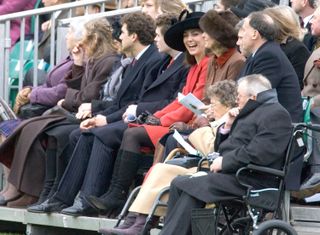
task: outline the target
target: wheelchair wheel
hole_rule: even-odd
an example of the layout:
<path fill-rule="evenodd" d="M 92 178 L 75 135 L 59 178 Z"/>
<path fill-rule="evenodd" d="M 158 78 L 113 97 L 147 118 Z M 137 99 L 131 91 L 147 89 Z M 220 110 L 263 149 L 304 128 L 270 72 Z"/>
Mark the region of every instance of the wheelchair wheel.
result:
<path fill-rule="evenodd" d="M 297 235 L 297 233 L 293 227 L 291 225 L 284 221 L 278 220 L 268 220 L 258 225 L 258 229 L 254 230 L 253 235 Z"/>

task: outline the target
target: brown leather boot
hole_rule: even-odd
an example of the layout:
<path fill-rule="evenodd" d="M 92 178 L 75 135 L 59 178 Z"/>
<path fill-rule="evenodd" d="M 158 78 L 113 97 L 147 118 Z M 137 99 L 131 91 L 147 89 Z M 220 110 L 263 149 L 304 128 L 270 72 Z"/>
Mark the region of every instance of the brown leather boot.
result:
<path fill-rule="evenodd" d="M 11 202 L 8 202 L 7 206 L 9 207 L 16 208 L 24 208 L 30 205 L 35 203 L 36 201 L 37 203 L 38 198 L 27 194 L 24 194 L 23 196 L 16 200 Z"/>

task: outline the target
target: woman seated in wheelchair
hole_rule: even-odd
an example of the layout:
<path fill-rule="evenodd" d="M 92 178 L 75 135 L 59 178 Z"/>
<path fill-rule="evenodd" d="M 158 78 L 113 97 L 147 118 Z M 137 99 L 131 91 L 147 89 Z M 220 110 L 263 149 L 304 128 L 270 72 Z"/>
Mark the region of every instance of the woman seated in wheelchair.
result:
<path fill-rule="evenodd" d="M 278 103 L 276 90 L 272 89 L 269 80 L 261 75 L 249 75 L 238 80 L 238 107 L 229 110 L 225 124 L 220 127 L 217 132 L 216 143 L 217 149 L 220 154 L 212 163 L 208 174 L 197 176 L 178 176 L 171 182 L 168 204 L 168 209 L 164 225 L 161 234 L 171 235 L 172 234 L 190 234 L 191 230 L 191 217 L 193 208 L 202 208 L 208 203 L 216 203 L 227 200 L 238 198 L 242 198 L 247 193 L 247 188 L 239 184 L 236 178 L 235 174 L 237 170 L 249 164 L 253 164 L 277 169 L 281 169 L 284 161 L 285 154 L 291 135 L 291 120 L 287 111 Z M 278 183 L 275 178 L 263 173 L 257 174 L 256 173 L 242 174 L 241 179 L 256 189 L 277 187 Z"/>
<path fill-rule="evenodd" d="M 105 234 L 122 234 L 121 231 L 126 232 L 129 230 L 131 234 L 139 234 L 143 228 L 146 221 L 146 219 L 158 193 L 164 188 L 169 186 L 171 181 L 177 176 L 195 173 L 198 167 L 193 167 L 188 169 L 180 166 L 168 164 L 158 163 L 151 168 L 147 177 L 138 195 L 129 210 L 130 211 L 124 223 L 117 228 L 109 229 L 100 229 Z M 196 130 L 190 135 L 194 135 L 196 141 L 195 146 L 201 152 L 206 155 L 214 150 L 213 145 L 217 129 L 217 125 L 223 123 L 222 119 L 225 120 L 226 114 L 230 109 L 236 106 L 236 98 L 237 90 L 235 81 L 225 80 L 216 83 L 208 88 L 205 95 L 210 99 L 211 103 L 210 107 L 206 112 L 210 117 L 216 121 L 211 123 L 211 126 L 203 127 Z M 164 211 L 159 208 L 156 212 L 157 217 L 163 215 Z"/>

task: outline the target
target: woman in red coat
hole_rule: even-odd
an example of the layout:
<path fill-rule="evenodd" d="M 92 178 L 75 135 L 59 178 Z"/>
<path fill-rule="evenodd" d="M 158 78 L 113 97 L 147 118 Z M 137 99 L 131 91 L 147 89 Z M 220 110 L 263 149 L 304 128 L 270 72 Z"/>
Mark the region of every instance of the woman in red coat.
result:
<path fill-rule="evenodd" d="M 170 126 L 176 122 L 188 122 L 193 118 L 193 113 L 180 104 L 177 99 L 161 110 L 148 117 L 154 125 L 145 125 L 129 128 L 125 131 L 121 146 L 116 159 L 110 188 L 106 194 L 99 198 L 89 196 L 88 200 L 92 205 L 109 213 L 119 212 L 126 201 L 128 190 L 136 174 L 142 159 L 140 151 L 142 147 L 154 147 L 157 142 L 164 134 L 168 133 Z M 180 14 L 180 21 L 168 29 L 164 37 L 167 44 L 172 48 L 179 51 L 186 51 L 186 58 L 191 66 L 187 77 L 187 81 L 182 91 L 183 94 L 186 95 L 191 92 L 199 99 L 203 99 L 204 88 L 206 80 L 208 57 L 205 56 L 205 48 L 201 30 L 199 27 L 199 19 L 205 13 L 199 12 L 190 13 L 185 11 Z"/>

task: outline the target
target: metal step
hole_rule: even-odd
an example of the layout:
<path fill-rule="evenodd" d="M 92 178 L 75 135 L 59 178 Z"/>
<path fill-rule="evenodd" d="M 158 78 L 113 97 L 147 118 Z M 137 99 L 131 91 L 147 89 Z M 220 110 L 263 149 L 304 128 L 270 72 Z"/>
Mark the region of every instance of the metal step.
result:
<path fill-rule="evenodd" d="M 316 206 L 302 205 L 292 204 L 290 208 L 292 224 L 298 233 L 300 235 L 319 235 L 320 233 L 320 206 Z"/>

